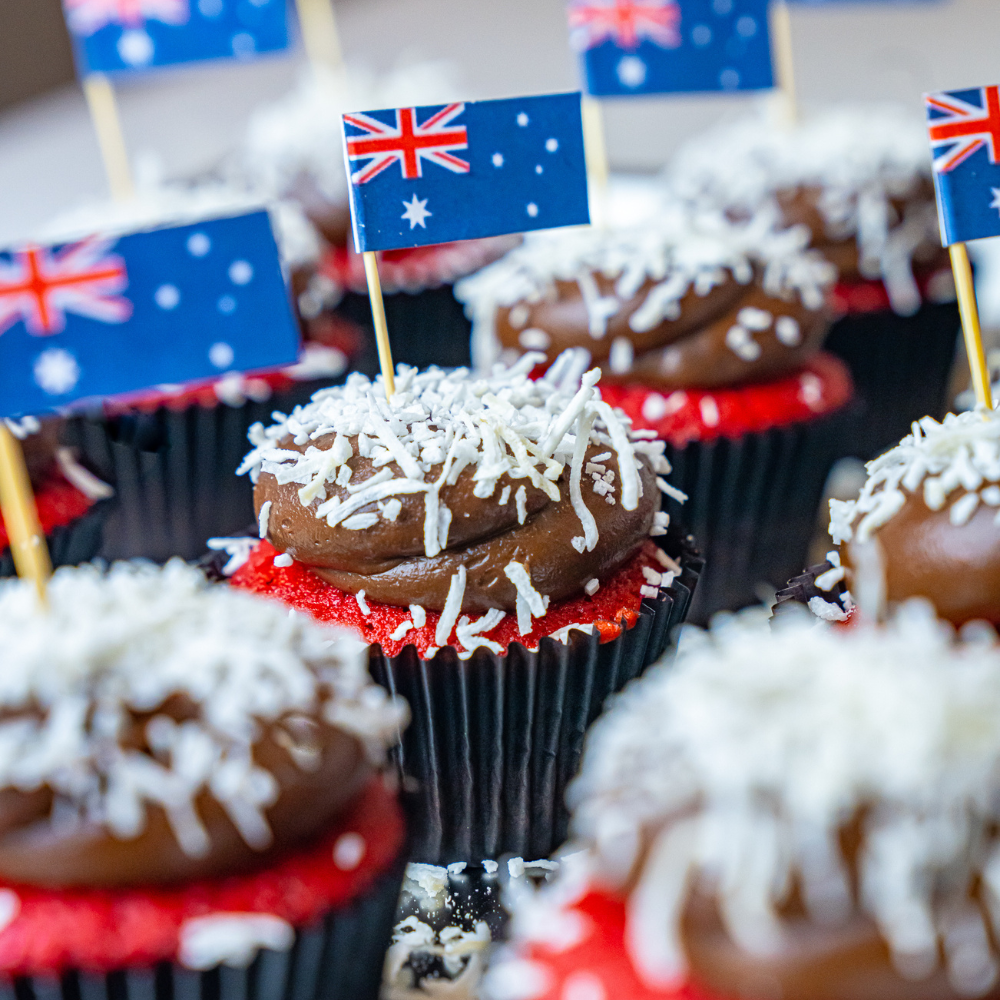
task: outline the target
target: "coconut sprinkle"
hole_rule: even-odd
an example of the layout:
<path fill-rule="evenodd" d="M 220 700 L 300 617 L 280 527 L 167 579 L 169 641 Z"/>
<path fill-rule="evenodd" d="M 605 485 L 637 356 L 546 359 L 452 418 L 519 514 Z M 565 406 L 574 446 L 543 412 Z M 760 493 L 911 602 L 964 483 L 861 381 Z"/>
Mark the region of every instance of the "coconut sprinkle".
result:
<path fill-rule="evenodd" d="M 202 857 L 211 845 L 196 802 L 201 795 L 212 795 L 250 847 L 263 850 L 272 842 L 266 812 L 280 794 L 276 778 L 256 762 L 252 751 L 264 731 L 296 722 L 317 717 L 360 738 L 373 762 L 379 762 L 405 720 L 406 708 L 369 681 L 363 645 L 346 633 L 319 624 L 280 605 L 232 588 L 208 584 L 201 572 L 175 559 L 162 568 L 143 563 L 117 563 L 106 573 L 91 565 L 57 570 L 48 585 L 48 608 L 40 610 L 33 585 L 24 580 L 0 583 L 0 647 L 4 650 L 0 684 L 0 787 L 29 791 L 46 785 L 54 794 L 53 816 L 68 821 L 91 823 L 126 841 L 142 834 L 150 806 L 162 808 L 180 848 L 191 857 Z M 178 722 L 160 709 L 176 695 L 192 703 L 193 716 Z M 119 741 L 137 725 L 143 726 L 148 752 Z"/>
<path fill-rule="evenodd" d="M 627 946 L 637 971 L 650 984 L 677 980 L 686 970 L 679 923 L 691 884 L 699 877 L 707 879 L 718 897 L 721 917 L 732 940 L 751 955 L 770 956 L 780 952 L 785 932 L 779 908 L 795 884 L 811 921 L 839 927 L 859 910 L 875 922 L 902 976 L 926 980 L 943 961 L 951 985 L 961 995 L 981 995 L 993 987 L 998 970 L 988 937 L 1000 923 L 1000 844 L 996 832 L 1000 810 L 1000 648 L 992 629 L 960 641 L 922 602 L 911 602 L 886 626 L 836 630 L 802 614 L 772 632 L 759 612 L 731 617 L 708 633 L 689 630 L 674 663 L 654 668 L 625 691 L 591 731 L 580 777 L 569 789 L 576 831 L 601 882 L 629 888 Z M 863 840 L 854 898 L 837 833 L 852 820 L 860 822 Z M 970 888 L 982 880 L 984 909 L 969 905 Z M 967 951 L 958 950 L 953 935 L 959 916 Z"/>
<path fill-rule="evenodd" d="M 868 478 L 856 500 L 830 500 L 830 534 L 837 544 L 855 540 L 864 543 L 902 509 L 908 496 L 920 490 L 925 504 L 932 512 L 948 508 L 950 522 L 957 526 L 967 523 L 981 501 L 995 507 L 1000 494 L 1000 412 L 976 410 L 957 414 L 948 414 L 941 423 L 928 416 L 913 424 L 911 433 L 894 448 L 867 464 Z M 993 519 L 1000 525 L 1000 511 Z"/>

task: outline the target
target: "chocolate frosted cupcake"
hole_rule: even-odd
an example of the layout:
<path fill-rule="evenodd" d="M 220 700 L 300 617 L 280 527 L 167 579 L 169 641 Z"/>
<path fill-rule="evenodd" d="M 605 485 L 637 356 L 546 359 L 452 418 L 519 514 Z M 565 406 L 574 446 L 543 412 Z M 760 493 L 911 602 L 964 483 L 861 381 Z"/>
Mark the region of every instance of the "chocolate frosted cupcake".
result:
<path fill-rule="evenodd" d="M 640 226 L 531 234 L 519 249 L 460 284 L 458 291 L 474 319 L 474 348 L 481 365 L 530 350 L 547 351 L 546 362 L 566 347 L 584 351 L 604 369 L 603 398 L 626 413 L 634 425 L 664 439 L 676 486 L 690 498 L 681 515 L 706 555 L 707 567 L 693 614 L 699 621 L 717 610 L 753 603 L 759 583 L 782 584 L 803 562 L 823 484 L 837 450 L 843 409 L 852 392 L 845 366 L 818 350 L 827 330 L 826 294 L 833 277 L 832 266 L 817 253 L 803 250 L 804 234 L 795 230 L 776 231 L 766 215 L 738 224 L 672 203 Z"/>
<path fill-rule="evenodd" d="M 575 840 L 555 886 L 515 906 L 513 952 L 494 965 L 486 995 L 494 1000 L 561 1000 L 574 995 L 612 1000 L 712 1000 L 726 998 L 805 1000 L 920 1000 L 1000 996 L 995 898 L 1000 760 L 1000 652 L 994 639 L 961 641 L 924 606 L 912 605 L 887 627 L 840 630 L 799 621 L 772 633 L 757 613 L 752 623 L 732 619 L 709 636 L 695 635 L 670 666 L 657 667 L 623 694 L 590 734 L 580 776 L 570 790 Z"/>
<path fill-rule="evenodd" d="M 21 443 L 39 518 L 53 565 L 58 566 L 84 562 L 96 556 L 101 545 L 104 524 L 113 490 L 78 462 L 75 450 L 62 445 L 60 439 L 65 430 L 64 421 L 54 418 L 39 421 L 31 416 L 18 420 L 5 420 L 6 426 Z M 15 576 L 15 568 L 3 519 L 0 514 L 0 577 Z"/>
<path fill-rule="evenodd" d="M 203 553 L 207 538 L 230 533 L 245 525 L 250 491 L 231 474 L 243 454 L 247 428 L 277 407 L 286 409 L 343 375 L 364 340 L 364 331 L 341 318 L 302 319 L 304 344 L 299 364 L 263 373 L 221 372 L 219 378 L 182 386 L 163 386 L 113 399 L 71 421 L 67 434 L 87 462 L 118 489 L 102 555 L 109 558 L 140 556 L 163 560 L 175 554 L 191 559 Z M 261 197 L 216 181 L 187 185 L 142 178 L 136 198 L 123 202 L 100 202 L 84 205 L 49 224 L 39 237 L 47 241 L 69 240 L 96 232 L 115 233 L 182 224 L 252 211 L 265 206 Z M 291 286 L 305 286 L 321 254 L 321 239 L 299 208 L 290 202 L 273 201 L 268 205 L 283 264 Z"/>
<path fill-rule="evenodd" d="M 20 995 L 113 997 L 126 987 L 190 997 L 293 995 L 375 998 L 402 875 L 406 828 L 395 792 L 380 773 L 386 747 L 405 723 L 406 708 L 370 682 L 358 642 L 248 594 L 207 584 L 199 571 L 174 560 L 162 570 L 146 564 L 115 564 L 107 574 L 92 566 L 56 571 L 43 610 L 29 582 L 0 584 L 0 635 L 5 653 L 0 689 L 0 788 L 0 969 Z"/>
<path fill-rule="evenodd" d="M 781 600 L 805 603 L 818 615 L 844 621 L 853 610 L 852 589 L 868 584 L 879 601 L 893 603 L 919 596 L 931 601 L 941 617 L 958 626 L 977 619 L 1000 626 L 1000 413 L 979 410 L 946 416 L 941 424 L 928 416 L 913 424 L 913 432 L 894 448 L 867 465 L 869 477 L 856 500 L 831 500 L 830 535 L 839 549 L 830 553 L 827 564 L 815 567 L 780 594 Z"/>
<path fill-rule="evenodd" d="M 672 493 L 662 444 L 630 429 L 628 421 L 600 398 L 597 369 L 584 374 L 567 353 L 537 382 L 526 375 L 543 357 L 531 354 L 511 370 L 496 369 L 490 377 L 400 367 L 393 401 L 386 402 L 383 386 L 355 373 L 344 386 L 323 391 L 274 425 L 250 430 L 255 446 L 240 470 L 252 472 L 262 542 L 232 581 L 354 630 L 372 644 L 372 674 L 411 703 L 415 719 L 403 743 L 403 768 L 422 785 L 424 816 L 416 860 L 476 861 L 506 852 L 540 855 L 556 845 L 566 823 L 561 794 L 576 765 L 583 734 L 605 698 L 659 656 L 687 608 L 698 564 L 660 511 L 660 491 Z M 667 552 L 651 542 L 651 534 L 668 541 Z"/>
<path fill-rule="evenodd" d="M 948 258 L 940 243 L 926 129 L 920 118 L 894 106 L 847 106 L 808 116 L 795 127 L 778 127 L 759 114 L 690 140 L 667 170 L 668 183 L 682 198 L 724 209 L 737 216 L 751 214 L 767 204 L 778 207 L 786 224 L 806 226 L 811 244 L 838 266 L 839 278 L 832 300 L 839 316 L 828 337 L 827 348 L 848 362 L 866 410 L 850 445 L 860 457 L 870 458 L 904 434 L 910 422 L 927 413 L 940 417 L 945 408 L 947 383 L 960 326 Z"/>
<path fill-rule="evenodd" d="M 378 370 L 366 281 L 361 257 L 353 251 L 341 113 L 363 109 L 434 105 L 468 97 L 450 62 L 440 61 L 402 65 L 378 76 L 356 65 L 337 73 L 316 65 L 304 72 L 294 89 L 278 100 L 254 111 L 243 144 L 227 163 L 226 172 L 239 183 L 300 205 L 327 243 L 319 266 L 307 283 L 298 289 L 300 311 L 317 325 L 337 314 L 369 331 L 363 345 L 371 348 L 356 367 L 372 376 Z M 495 259 L 517 242 L 516 238 L 502 237 L 379 253 L 379 266 L 394 360 L 422 367 L 435 363 L 449 368 L 469 363 L 469 325 L 450 287 L 456 280 Z"/>

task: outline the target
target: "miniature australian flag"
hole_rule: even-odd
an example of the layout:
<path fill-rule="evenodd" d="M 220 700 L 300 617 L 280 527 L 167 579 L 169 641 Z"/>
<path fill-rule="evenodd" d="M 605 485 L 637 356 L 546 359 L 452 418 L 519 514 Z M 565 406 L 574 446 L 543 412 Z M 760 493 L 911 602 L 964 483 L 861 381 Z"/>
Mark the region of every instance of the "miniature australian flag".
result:
<path fill-rule="evenodd" d="M 72 402 L 216 376 L 232 370 L 256 370 L 295 362 L 300 342 L 267 212 L 259 212 L 110 238 L 97 236 L 56 247 L 28 245 L 0 253 L 0 416 L 12 417 L 61 409 Z"/>
<path fill-rule="evenodd" d="M 80 75 L 97 72 L 121 73 L 179 64 L 218 59 L 250 60 L 261 54 L 283 50 L 288 47 L 287 0 L 63 0 L 66 22 L 73 40 Z"/>
<path fill-rule="evenodd" d="M 587 184 L 579 93 L 572 93 L 343 114 L 347 171 L 351 179 L 351 201 L 355 243 L 359 252 L 396 249 L 589 223 Z"/>
<path fill-rule="evenodd" d="M 759 90 L 774 86 L 768 19 L 768 0 L 569 0 L 568 11 L 571 44 L 581 55 L 587 90 L 593 96 L 625 96 L 666 93 Z"/>
<path fill-rule="evenodd" d="M 937 196 L 942 241 L 946 245 L 1000 235 L 1000 87 L 989 86 L 973 89 L 924 95 L 928 129 L 933 155 L 933 173 Z"/>

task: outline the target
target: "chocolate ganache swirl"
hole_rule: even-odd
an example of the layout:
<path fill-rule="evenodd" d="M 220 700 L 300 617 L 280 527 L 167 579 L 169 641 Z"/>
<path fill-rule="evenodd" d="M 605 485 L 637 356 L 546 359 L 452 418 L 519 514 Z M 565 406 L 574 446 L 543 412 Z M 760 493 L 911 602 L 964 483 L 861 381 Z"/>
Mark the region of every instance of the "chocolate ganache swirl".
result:
<path fill-rule="evenodd" d="M 541 355 L 530 355 L 514 367 L 480 379 L 466 372 L 418 371 L 401 366 L 392 403 L 387 401 L 381 384 L 353 374 L 345 386 L 318 392 L 312 402 L 268 429 L 258 425 L 250 432 L 256 447 L 241 467 L 256 478 L 255 500 L 262 531 L 274 545 L 338 588 L 389 604 L 452 612 L 517 611 L 522 622 L 543 615 L 548 603 L 581 593 L 589 580 L 606 578 L 631 557 L 648 535 L 665 531 L 666 515 L 659 513 L 660 490 L 671 490 L 661 477 L 670 471 L 660 443 L 631 431 L 627 419 L 602 402 L 596 384 L 600 371 L 580 372 L 579 357 L 567 352 L 538 382 L 527 377 Z"/>
<path fill-rule="evenodd" d="M 997 946 L 1000 773 L 1000 645 L 979 637 L 958 638 L 924 605 L 913 605 L 883 626 L 834 629 L 803 616 L 772 630 L 756 615 L 740 615 L 683 648 L 669 669 L 646 673 L 591 730 L 580 776 L 569 791 L 577 846 L 585 848 L 591 880 L 628 899 L 625 948 L 637 974 L 655 992 L 688 979 L 697 993 L 754 1000 L 943 1000 L 1000 995 L 1000 951 Z M 534 921 L 538 934 L 560 924 Z"/>
<path fill-rule="evenodd" d="M 605 372 L 605 380 L 639 382 L 659 389 L 710 388 L 775 378 L 797 369 L 820 348 L 830 321 L 824 302 L 836 270 L 816 252 L 803 249 L 809 237 L 805 227 L 779 231 L 773 226 L 776 211 L 765 212 L 746 222 L 735 223 L 719 215 L 668 203 L 642 226 L 544 232 L 527 237 L 520 248 L 456 286 L 474 320 L 473 340 L 477 364 L 486 365 L 496 356 L 512 358 L 528 350 L 544 351 L 549 362 L 565 348 L 584 348 Z"/>
<path fill-rule="evenodd" d="M 884 576 L 886 599 L 892 603 L 919 596 L 929 599 L 942 617 L 959 626 L 976 619 L 1000 623 L 1000 413 L 979 411 L 947 415 L 941 423 L 928 416 L 913 425 L 913 431 L 899 445 L 868 464 L 869 478 L 854 501 L 831 501 L 831 535 L 840 548 L 842 566 L 833 574 L 854 587 L 857 566 L 863 563 Z"/>
<path fill-rule="evenodd" d="M 361 648 L 355 640 L 303 618 L 290 618 L 280 605 L 225 587 L 208 585 L 200 572 L 176 560 L 162 569 L 146 564 L 116 563 L 106 575 L 94 566 L 59 569 L 48 587 L 48 607 L 40 610 L 32 585 L 12 580 L 0 585 L 0 645 L 4 649 L 0 685 L 0 879 L 36 885 L 102 887 L 169 884 L 246 872 L 325 831 L 376 773 L 407 712 L 370 682 Z"/>

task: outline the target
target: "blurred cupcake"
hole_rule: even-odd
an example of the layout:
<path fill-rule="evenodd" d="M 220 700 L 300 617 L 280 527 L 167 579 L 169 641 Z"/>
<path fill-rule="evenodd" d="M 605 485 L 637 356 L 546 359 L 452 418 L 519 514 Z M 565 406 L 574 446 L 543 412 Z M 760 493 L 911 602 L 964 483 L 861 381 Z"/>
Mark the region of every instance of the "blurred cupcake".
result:
<path fill-rule="evenodd" d="M 582 349 L 604 370 L 602 396 L 630 417 L 634 428 L 651 431 L 665 441 L 676 487 L 690 498 L 683 509 L 669 508 L 692 530 L 708 562 L 692 616 L 702 621 L 715 611 L 754 603 L 761 582 L 779 586 L 802 565 L 827 474 L 838 449 L 845 405 L 851 397 L 851 381 L 842 362 L 818 351 L 827 329 L 826 297 L 834 269 L 817 252 L 804 250 L 801 230 L 775 230 L 766 214 L 740 224 L 671 203 L 641 225 L 556 231 L 530 235 L 520 248 L 460 284 L 457 290 L 474 319 L 474 352 L 480 366 L 530 350 L 546 351 L 547 361 L 566 348 Z"/>
<path fill-rule="evenodd" d="M 670 666 L 657 667 L 625 692 L 590 734 L 580 776 L 570 790 L 576 840 L 555 888 L 515 905 L 513 951 L 491 969 L 490 1000 L 564 1000 L 568 997 L 772 1000 L 996 997 L 998 990 L 996 880 L 1000 753 L 1000 655 L 995 636 L 958 641 L 925 605 L 913 604 L 887 627 L 840 630 L 799 621 L 772 633 L 756 613 L 752 623 L 738 617 L 690 640 Z"/>
<path fill-rule="evenodd" d="M 231 581 L 353 630 L 372 645 L 372 676 L 410 701 L 415 719 L 403 741 L 403 771 L 421 784 L 422 814 L 416 861 L 475 861 L 509 852 L 539 857 L 557 844 L 565 831 L 564 787 L 576 767 L 583 734 L 606 698 L 659 656 L 686 612 L 700 563 L 660 510 L 660 491 L 672 492 L 662 443 L 631 430 L 628 420 L 600 399 L 597 370 L 584 374 L 573 355 L 566 354 L 537 382 L 526 375 L 542 356 L 531 354 L 516 366 L 479 379 L 466 371 L 399 369 L 393 402 L 386 402 L 383 385 L 354 373 L 344 386 L 322 391 L 273 425 L 250 430 L 254 447 L 241 468 L 253 476 L 261 542 Z M 666 541 L 665 552 L 649 536 Z"/>
<path fill-rule="evenodd" d="M 365 333 L 342 317 L 302 318 L 304 344 L 299 362 L 283 369 L 251 373 L 229 372 L 198 384 L 162 386 L 110 400 L 70 422 L 69 438 L 89 464 L 119 489 L 102 555 L 111 558 L 142 556 L 161 560 L 177 554 L 190 559 L 202 554 L 207 538 L 230 533 L 245 525 L 250 500 L 248 487 L 231 474 L 243 455 L 247 428 L 276 408 L 288 408 L 343 375 L 364 344 Z M 126 202 L 103 201 L 87 204 L 51 222 L 37 237 L 49 243 L 95 233 L 129 232 L 166 224 L 179 225 L 264 208 L 261 197 L 216 181 L 194 184 L 164 183 L 149 169 L 141 173 L 138 196 Z M 292 286 L 304 285 L 321 254 L 321 239 L 299 208 L 291 202 L 271 201 L 269 209 L 284 268 Z"/>
<path fill-rule="evenodd" d="M 19 994 L 115 996 L 122 987 L 179 996 L 281 996 L 295 984 L 314 983 L 315 995 L 375 998 L 402 876 L 406 829 L 396 793 L 380 773 L 386 750 L 405 721 L 406 708 L 370 682 L 358 642 L 248 594 L 206 584 L 201 573 L 175 560 L 161 570 L 148 564 L 115 564 L 107 574 L 92 566 L 56 571 L 43 610 L 30 583 L 11 581 L 0 586 L 0 630 L 3 647 L 0 795 L 0 969 Z"/>
<path fill-rule="evenodd" d="M 41 421 L 32 416 L 18 420 L 5 419 L 6 426 L 21 443 L 39 518 L 53 565 L 58 566 L 88 561 L 96 556 L 101 546 L 104 524 L 113 490 L 105 483 L 80 464 L 74 450 L 61 444 L 60 437 L 64 430 L 64 421 L 55 417 Z M 15 576 L 15 568 L 3 519 L 0 514 L 0 577 Z"/>
<path fill-rule="evenodd" d="M 867 465 L 869 477 L 855 500 L 830 502 L 832 540 L 838 548 L 830 553 L 827 561 L 795 579 L 779 595 L 781 606 L 790 601 L 807 604 L 814 613 L 829 620 L 846 621 L 854 610 L 853 595 L 861 585 L 874 590 L 876 606 L 920 596 L 932 602 L 941 617 L 958 626 L 977 619 L 1000 626 L 1000 413 L 979 410 L 946 416 L 941 423 L 928 416 L 913 424 L 912 433 L 895 447 Z"/>
<path fill-rule="evenodd" d="M 787 225 L 805 225 L 812 245 L 837 265 L 839 277 L 832 299 L 840 318 L 831 329 L 826 347 L 847 361 L 866 409 L 852 446 L 860 457 L 870 458 L 904 434 L 910 422 L 928 413 L 938 417 L 945 410 L 947 384 L 960 326 L 947 252 L 940 245 L 926 129 L 920 117 L 894 106 L 845 106 L 807 117 L 795 127 L 777 127 L 760 113 L 690 140 L 667 170 L 668 183 L 680 197 L 722 208 L 737 216 L 755 212 L 764 204 L 777 204 Z"/>
<path fill-rule="evenodd" d="M 239 182 L 299 204 L 327 243 L 319 269 L 299 292 L 299 308 L 312 318 L 328 315 L 331 309 L 371 331 L 372 320 L 362 259 L 354 252 L 343 147 L 342 113 L 350 111 L 441 104 L 469 98 L 449 62 L 441 61 L 404 64 L 380 76 L 355 65 L 339 73 L 317 66 L 306 70 L 291 93 L 253 113 L 242 148 L 231 158 L 226 170 Z M 379 253 L 380 275 L 394 360 L 422 367 L 432 364 L 451 367 L 469 364 L 469 324 L 451 291 L 454 281 L 502 255 L 519 240 L 515 237 L 501 237 Z M 372 352 L 360 370 L 374 375 L 378 364 Z"/>

